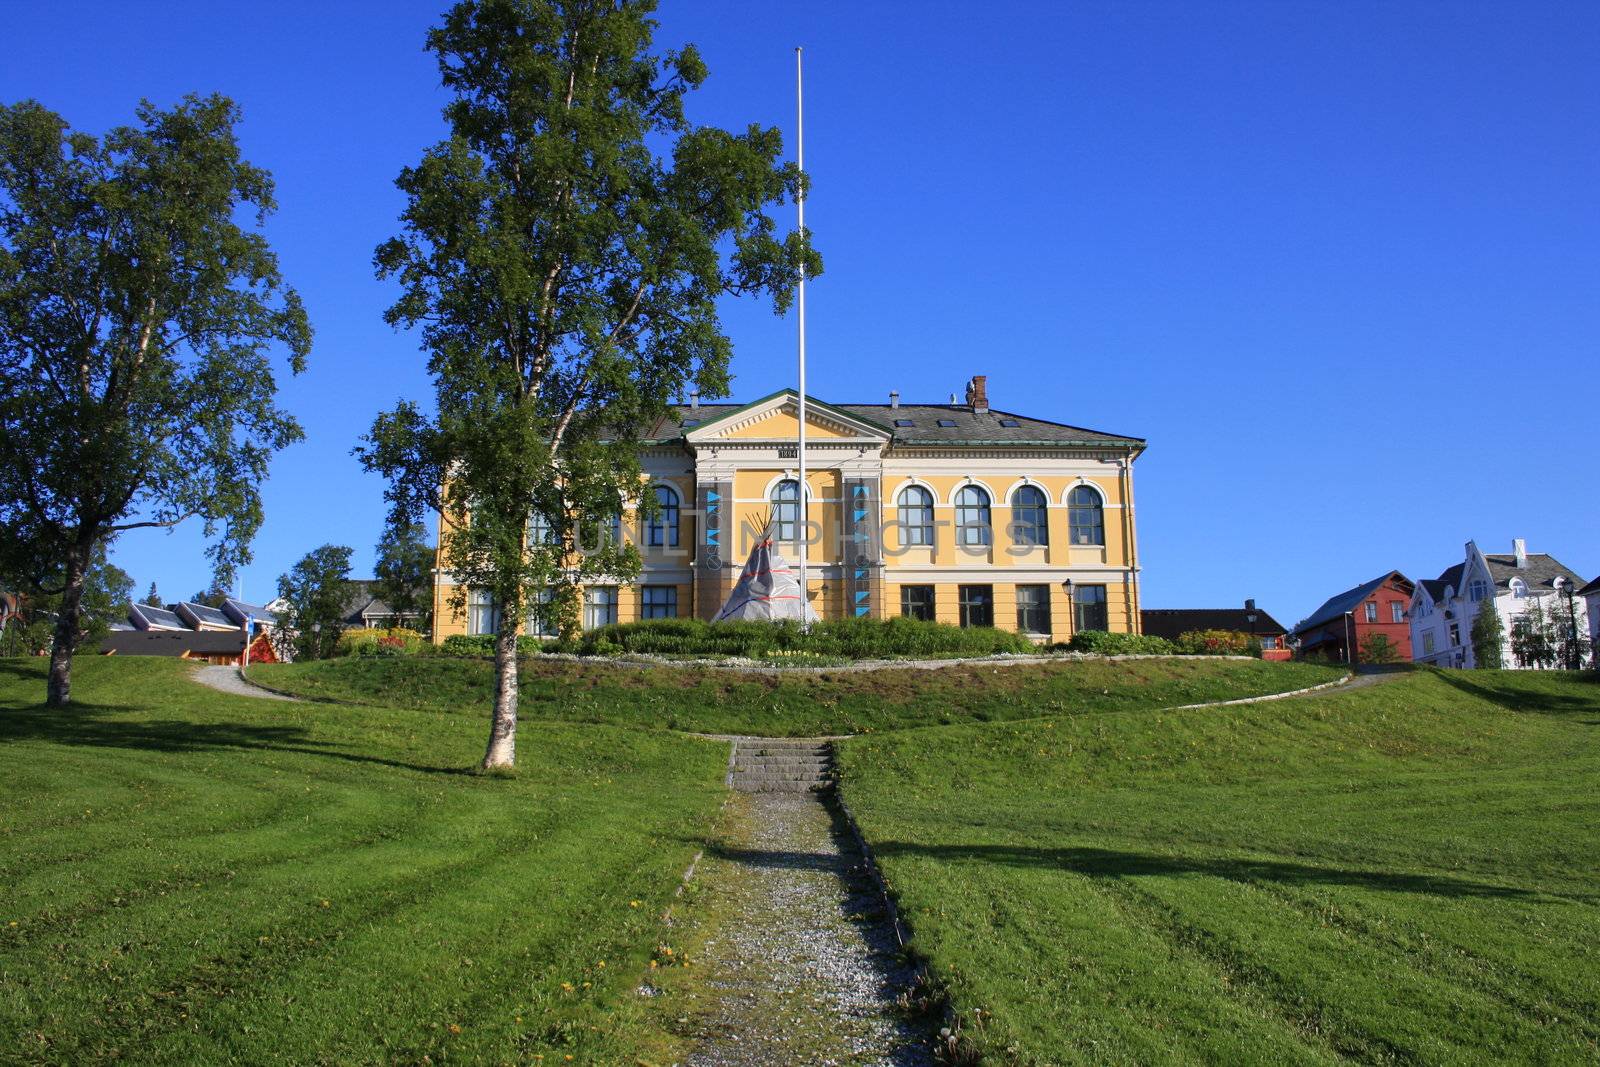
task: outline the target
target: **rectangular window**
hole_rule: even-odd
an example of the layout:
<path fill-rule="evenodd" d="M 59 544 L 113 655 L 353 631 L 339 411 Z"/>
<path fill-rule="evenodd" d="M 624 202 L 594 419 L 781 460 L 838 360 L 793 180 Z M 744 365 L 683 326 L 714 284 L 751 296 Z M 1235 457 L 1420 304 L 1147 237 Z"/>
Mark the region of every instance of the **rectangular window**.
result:
<path fill-rule="evenodd" d="M 547 609 L 552 601 L 553 591 L 547 588 L 540 590 L 530 611 L 526 626 L 526 632 L 534 636 L 547 637 L 559 637 L 559 631 L 554 621 L 548 617 Z"/>
<path fill-rule="evenodd" d="M 1050 586 L 1042 584 L 1036 585 L 1020 585 L 1016 586 L 1017 608 L 1017 627 L 1020 632 L 1031 634 L 1049 634 L 1051 630 L 1050 609 Z"/>
<path fill-rule="evenodd" d="M 474 590 L 469 593 L 468 602 L 468 633 L 474 635 L 491 635 L 497 633 L 499 626 L 499 611 L 492 595 L 487 590 Z"/>
<path fill-rule="evenodd" d="M 1074 615 L 1074 631 L 1079 632 L 1090 630 L 1105 631 L 1109 630 L 1106 585 L 1075 585 L 1072 592 Z"/>
<path fill-rule="evenodd" d="M 1434 652 L 1435 648 L 1435 637 L 1433 632 L 1430 630 L 1423 633 L 1423 649 L 1425 654 L 1430 654 Z"/>
<path fill-rule="evenodd" d="M 931 622 L 935 620 L 935 589 L 932 585 L 901 586 L 901 610 L 903 616 Z"/>
<path fill-rule="evenodd" d="M 1453 622 L 1449 624 L 1449 642 L 1452 647 L 1456 647 L 1461 645 L 1460 632 L 1459 623 Z"/>
<path fill-rule="evenodd" d="M 1475 603 L 1485 599 L 1488 595 L 1488 583 L 1480 578 L 1470 583 L 1470 600 Z"/>
<path fill-rule="evenodd" d="M 1261 645 L 1264 650 L 1272 650 L 1278 648 L 1278 639 L 1274 636 L 1266 636 L 1261 639 Z"/>
<path fill-rule="evenodd" d="M 1393 601 L 1391 605 L 1392 622 L 1397 624 L 1404 622 L 1404 607 L 1402 603 L 1398 601 Z"/>
<path fill-rule="evenodd" d="M 592 629 L 617 623 L 618 591 L 616 587 L 589 587 L 585 592 L 584 619 L 584 629 Z"/>
<path fill-rule="evenodd" d="M 958 587 L 959 593 L 959 609 L 960 623 L 961 627 L 993 626 L 993 587 L 989 585 L 963 585 Z"/>
<path fill-rule="evenodd" d="M 1364 605 L 1365 617 L 1366 622 L 1373 623 L 1377 622 L 1378 612 L 1377 604 L 1374 602 L 1369 602 Z"/>
<path fill-rule="evenodd" d="M 647 585 L 641 587 L 641 616 L 646 619 L 659 618 L 678 618 L 678 591 L 675 585 Z"/>

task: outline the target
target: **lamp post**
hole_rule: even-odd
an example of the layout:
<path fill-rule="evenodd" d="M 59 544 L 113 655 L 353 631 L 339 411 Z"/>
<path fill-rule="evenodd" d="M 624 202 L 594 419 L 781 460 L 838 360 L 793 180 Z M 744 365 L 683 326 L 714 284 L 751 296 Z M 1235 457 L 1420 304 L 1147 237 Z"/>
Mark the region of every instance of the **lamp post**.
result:
<path fill-rule="evenodd" d="M 1069 627 L 1068 638 L 1075 636 L 1077 629 L 1077 622 L 1075 614 L 1074 587 L 1073 579 L 1069 577 L 1063 581 L 1064 590 L 1066 595 L 1068 610 L 1067 614 Z"/>
<path fill-rule="evenodd" d="M 312 625 L 313 636 L 312 655 L 313 659 L 321 658 L 320 633 L 322 626 L 321 622 L 317 622 Z"/>
<path fill-rule="evenodd" d="M 1255 636 L 1254 629 L 1257 618 L 1255 603 L 1253 599 L 1247 599 L 1245 602 L 1246 618 L 1249 626 L 1249 636 L 1252 646 L 1255 642 Z"/>
<path fill-rule="evenodd" d="M 1354 665 L 1355 661 L 1354 654 L 1354 643 L 1353 639 L 1354 627 L 1353 610 L 1344 612 L 1346 644 L 1346 665 Z"/>

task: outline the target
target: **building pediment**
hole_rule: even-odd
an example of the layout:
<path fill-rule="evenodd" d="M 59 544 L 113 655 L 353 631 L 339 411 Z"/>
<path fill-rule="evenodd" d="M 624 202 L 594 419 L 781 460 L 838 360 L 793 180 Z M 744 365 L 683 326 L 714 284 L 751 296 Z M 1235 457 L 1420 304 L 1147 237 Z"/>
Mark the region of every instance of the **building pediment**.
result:
<path fill-rule="evenodd" d="M 684 437 L 690 445 L 721 444 L 788 444 L 796 441 L 799 427 L 799 397 L 793 390 L 785 390 L 738 409 L 720 415 L 688 430 Z M 887 444 L 892 434 L 888 428 L 823 402 L 808 397 L 806 416 L 807 444 Z"/>

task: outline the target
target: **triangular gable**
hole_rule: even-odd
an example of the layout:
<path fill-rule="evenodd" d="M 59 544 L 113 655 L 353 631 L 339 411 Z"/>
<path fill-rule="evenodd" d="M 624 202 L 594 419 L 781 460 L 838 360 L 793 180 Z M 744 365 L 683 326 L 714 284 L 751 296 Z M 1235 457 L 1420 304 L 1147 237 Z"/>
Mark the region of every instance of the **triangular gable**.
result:
<path fill-rule="evenodd" d="M 691 443 L 703 443 L 719 440 L 735 440 L 793 442 L 798 432 L 798 393 L 786 389 L 711 419 L 689 430 L 684 437 Z M 887 441 L 892 434 L 888 428 L 829 404 L 807 397 L 807 422 L 808 440 Z"/>

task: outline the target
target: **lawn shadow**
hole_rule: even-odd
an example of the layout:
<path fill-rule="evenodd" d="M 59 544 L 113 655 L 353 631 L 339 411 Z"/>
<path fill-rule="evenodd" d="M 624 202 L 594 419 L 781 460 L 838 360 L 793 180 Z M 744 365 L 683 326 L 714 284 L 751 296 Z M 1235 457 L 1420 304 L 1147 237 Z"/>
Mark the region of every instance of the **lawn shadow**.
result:
<path fill-rule="evenodd" d="M 233 722 L 205 722 L 176 719 L 123 719 L 110 716 L 148 710 L 145 706 L 73 701 L 63 710 L 34 706 L 0 706 L 0 743 L 21 740 L 42 740 L 58 744 L 175 753 L 230 749 L 287 752 L 440 775 L 471 775 L 471 769 L 430 766 L 343 750 L 330 742 L 313 739 L 304 727 L 256 725 Z"/>
<path fill-rule="evenodd" d="M 1121 879 L 1153 876 L 1196 875 L 1216 877 L 1239 882 L 1348 886 L 1381 891 L 1414 893 L 1448 897 L 1501 898 L 1528 901 L 1553 898 L 1591 900 L 1593 895 L 1544 892 L 1477 882 L 1445 875 L 1345 869 L 1282 861 L 1189 857 L 1088 847 L 1051 848 L 1009 845 L 925 845 L 892 841 L 872 846 L 880 858 L 901 855 L 924 856 L 952 862 L 976 862 L 1061 870 L 1094 878 Z"/>
<path fill-rule="evenodd" d="M 1600 711 L 1600 672 L 1585 672 L 1573 675 L 1574 681 L 1593 689 L 1593 694 L 1573 695 L 1545 692 L 1534 692 L 1517 687 L 1496 684 L 1492 675 L 1480 675 L 1475 672 L 1459 671 L 1438 671 L 1435 675 L 1458 690 L 1513 711 L 1562 715 L 1566 713 Z M 1577 720 L 1585 725 L 1594 725 L 1596 720 Z"/>

